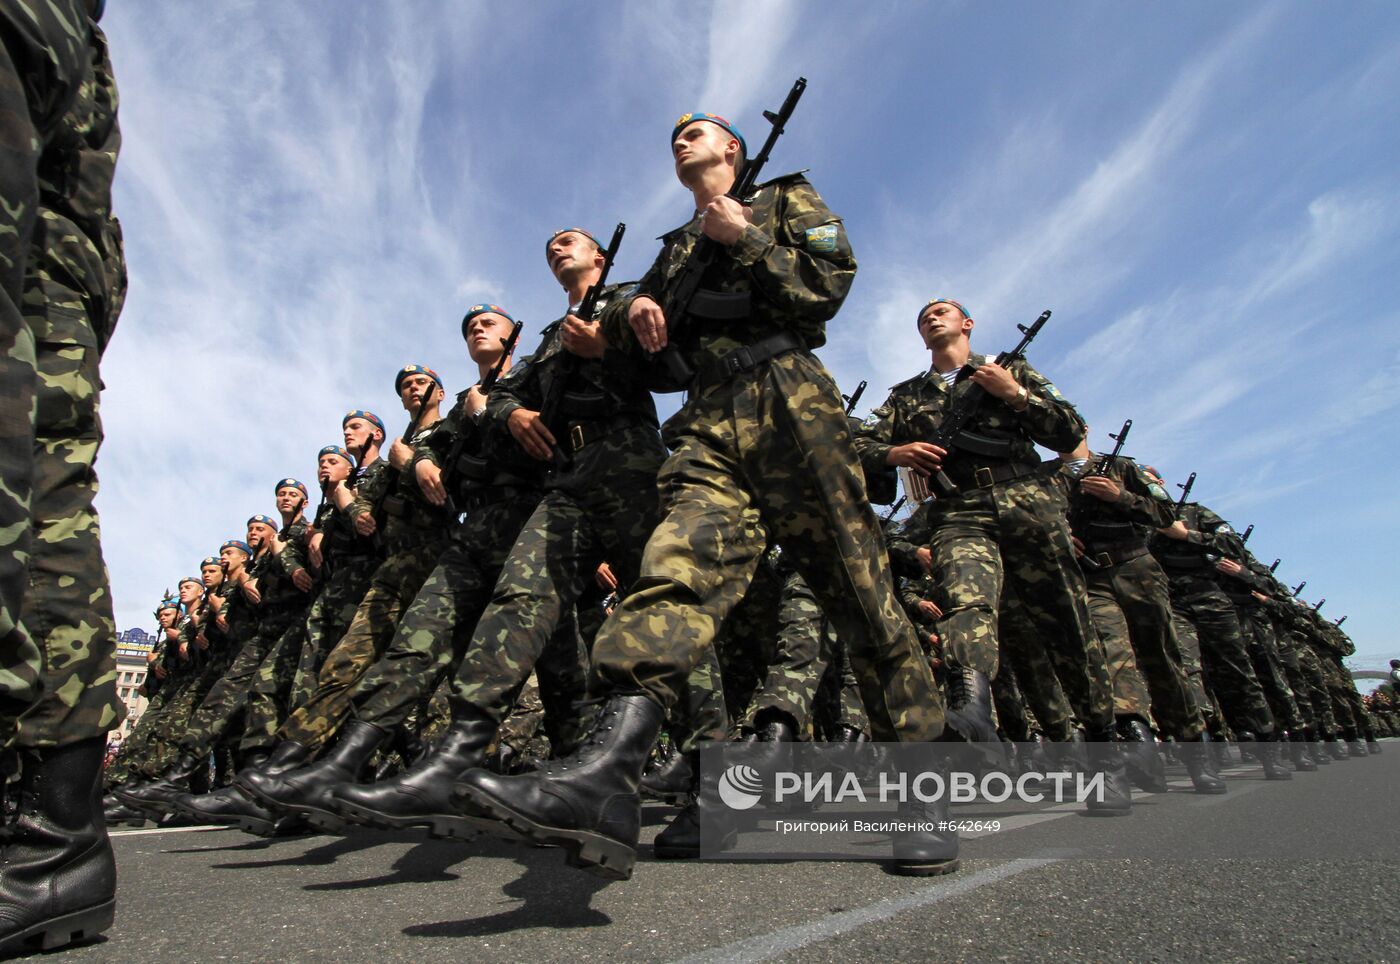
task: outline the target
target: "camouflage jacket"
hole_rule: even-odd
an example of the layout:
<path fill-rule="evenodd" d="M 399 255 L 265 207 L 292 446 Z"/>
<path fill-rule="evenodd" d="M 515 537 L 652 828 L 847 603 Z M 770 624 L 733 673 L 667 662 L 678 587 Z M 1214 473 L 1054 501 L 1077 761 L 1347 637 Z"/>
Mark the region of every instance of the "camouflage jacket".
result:
<path fill-rule="evenodd" d="M 311 596 L 298 589 L 291 580 L 291 572 L 298 567 L 296 552 L 291 551 L 293 542 L 302 543 L 304 553 L 304 538 L 308 525 L 303 518 L 299 517 L 279 531 L 279 538 L 286 544 L 280 553 L 266 551 L 255 557 L 249 564 L 250 575 L 256 579 L 260 598 L 259 611 L 264 614 L 291 609 L 309 602 Z"/>
<path fill-rule="evenodd" d="M 505 427 L 503 420 L 491 418 L 489 409 L 476 419 L 467 413 L 467 389 L 459 394 L 453 407 L 415 447 L 414 464 L 425 459 L 449 474 L 449 495 L 459 507 L 464 507 L 483 490 L 538 490 L 547 464 L 531 458 L 523 452 Z M 455 450 L 458 454 L 454 465 L 446 465 Z"/>
<path fill-rule="evenodd" d="M 1178 516 L 1188 530 L 1188 537 L 1184 542 L 1158 534 L 1151 539 L 1151 550 L 1171 579 L 1202 580 L 1215 581 L 1218 573 L 1214 566 L 1215 559 L 1223 556 L 1235 559 L 1242 558 L 1245 551 L 1239 537 L 1224 519 L 1199 503 L 1188 502 L 1181 509 Z"/>
<path fill-rule="evenodd" d="M 1120 493 L 1117 502 L 1109 503 L 1084 493 L 1076 483 L 1070 490 L 1070 520 L 1073 532 L 1083 543 L 1087 553 L 1125 547 L 1146 546 L 1156 529 L 1170 525 L 1175 519 L 1174 504 L 1163 487 L 1152 481 L 1132 459 L 1121 456 L 1111 459 L 1101 475 L 1119 483 Z M 1087 476 L 1097 465 L 1100 456 L 1094 455 L 1084 469 Z"/>
<path fill-rule="evenodd" d="M 403 441 L 416 453 L 400 470 L 384 459 L 382 469 L 361 479 L 356 487 L 354 498 L 346 513 L 352 518 L 366 512 L 374 514 L 378 526 L 375 541 L 386 546 L 386 551 L 411 550 L 417 541 L 417 534 L 423 530 L 444 530 L 452 523 L 453 517 L 447 508 L 434 506 L 427 499 L 418 483 L 414 467 L 420 446 L 441 430 L 443 419 L 418 429 Z"/>
<path fill-rule="evenodd" d="M 842 224 L 800 172 L 770 180 L 759 187 L 751 203 L 752 220 L 738 240 L 726 249 L 709 269 L 688 319 L 667 319 L 677 346 L 685 360 L 698 372 L 728 352 L 785 330 L 800 337 L 810 350 L 826 342 L 825 323 L 836 315 L 852 284 L 857 266 Z M 698 211 L 685 225 L 662 236 L 663 248 L 639 284 L 637 294 L 645 294 L 664 306 L 669 292 L 701 234 Z M 634 296 L 616 300 L 601 316 L 610 343 L 635 351 L 636 340 L 625 318 Z"/>
<path fill-rule="evenodd" d="M 1006 458 L 975 454 L 962 448 L 948 459 L 979 466 L 1008 461 L 1033 465 L 1041 462 L 1034 445 L 1039 444 L 1057 451 L 1072 451 L 1086 435 L 1086 425 L 1074 407 L 1056 389 L 1024 359 L 1012 362 L 1008 371 L 1029 392 L 1026 411 L 1017 412 L 1007 403 L 987 395 L 965 432 L 969 442 L 989 451 L 994 448 L 1006 451 Z M 896 446 L 932 438 L 955 398 L 975 385 L 969 378 L 975 367 L 995 359 L 973 353 L 950 389 L 936 371 L 930 370 L 893 387 L 887 400 L 862 422 L 855 439 L 857 452 L 868 473 L 885 467 L 889 451 Z"/>

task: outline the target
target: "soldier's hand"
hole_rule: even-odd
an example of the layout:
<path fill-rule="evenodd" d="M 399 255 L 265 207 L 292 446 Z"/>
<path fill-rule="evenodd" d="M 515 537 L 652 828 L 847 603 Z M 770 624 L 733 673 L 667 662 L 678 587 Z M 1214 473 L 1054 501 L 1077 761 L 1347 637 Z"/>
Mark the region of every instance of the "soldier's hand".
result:
<path fill-rule="evenodd" d="M 643 349 L 650 353 L 656 353 L 667 346 L 667 332 L 665 315 L 660 305 L 648 296 L 640 295 L 633 300 L 628 311 L 628 322 Z"/>
<path fill-rule="evenodd" d="M 1215 562 L 1215 568 L 1219 571 L 1225 574 L 1235 576 L 1239 575 L 1244 571 L 1243 566 L 1233 560 L 1225 558 L 1221 558 Z"/>
<path fill-rule="evenodd" d="M 508 421 L 509 430 L 528 455 L 543 462 L 551 459 L 555 438 L 541 419 L 538 412 L 520 408 L 511 412 Z"/>
<path fill-rule="evenodd" d="M 743 233 L 752 216 L 752 211 L 727 195 L 723 195 L 710 201 L 706 208 L 701 211 L 701 230 L 708 237 L 721 244 L 728 246 L 734 244 Z"/>
<path fill-rule="evenodd" d="M 595 582 L 600 588 L 609 592 L 615 592 L 618 587 L 618 581 L 607 562 L 603 562 L 598 567 L 595 573 Z"/>
<path fill-rule="evenodd" d="M 246 599 L 255 605 L 260 604 L 261 600 L 261 595 L 256 585 L 251 581 L 243 584 L 241 587 Z"/>
<path fill-rule="evenodd" d="M 209 642 L 206 636 L 202 632 L 195 637 L 196 644 L 200 650 L 208 650 Z"/>
<path fill-rule="evenodd" d="M 1267 595 L 1256 590 L 1252 590 L 1251 592 L 1254 598 L 1261 603 L 1266 603 L 1270 601 L 1270 597 Z"/>
<path fill-rule="evenodd" d="M 368 537 L 374 535 L 377 530 L 377 524 L 372 513 L 366 511 L 356 514 L 353 519 L 353 524 L 355 529 L 358 534 L 364 537 Z"/>
<path fill-rule="evenodd" d="M 393 468 L 400 470 L 404 469 L 410 462 L 414 454 L 413 449 L 400 438 L 396 438 L 391 445 L 389 451 L 389 461 Z"/>
<path fill-rule="evenodd" d="M 593 359 L 602 358 L 608 346 L 606 338 L 602 331 L 600 323 L 596 321 L 586 322 L 573 315 L 568 315 L 561 327 L 561 340 L 564 348 L 571 353 L 580 357 Z"/>
<path fill-rule="evenodd" d="M 993 362 L 985 362 L 969 377 L 989 394 L 1003 401 L 1011 402 L 1020 394 L 1021 386 L 1007 370 Z"/>
<path fill-rule="evenodd" d="M 179 638 L 179 629 L 171 627 L 165 629 L 165 633 L 170 641 L 177 641 Z"/>
<path fill-rule="evenodd" d="M 224 604 L 224 597 L 214 594 L 209 597 L 208 602 L 209 606 L 213 609 L 216 614 L 221 610 Z"/>
<path fill-rule="evenodd" d="M 921 615 L 930 620 L 937 620 L 943 616 L 943 612 L 940 607 L 930 600 L 925 599 L 921 599 L 917 607 Z"/>
<path fill-rule="evenodd" d="M 220 630 L 226 633 L 229 629 L 229 625 L 226 616 L 221 613 L 217 616 L 215 621 Z"/>
<path fill-rule="evenodd" d="M 324 567 L 324 558 L 322 552 L 323 533 L 316 531 L 309 535 L 307 546 L 309 560 L 318 573 Z"/>
<path fill-rule="evenodd" d="M 153 668 L 153 672 L 156 678 L 162 680 L 166 678 L 167 674 L 163 664 L 157 663 Z"/>
<path fill-rule="evenodd" d="M 441 480 L 441 469 L 429 460 L 423 459 L 418 462 L 415 467 L 415 475 L 420 489 L 427 500 L 435 506 L 444 506 L 447 500 L 447 494 Z"/>
<path fill-rule="evenodd" d="M 1077 536 L 1071 535 L 1071 541 L 1076 558 L 1085 556 L 1085 548 L 1081 539 Z"/>
<path fill-rule="evenodd" d="M 487 395 L 481 392 L 479 386 L 474 385 L 468 389 L 466 406 L 468 414 L 474 417 L 484 411 L 487 403 Z"/>
<path fill-rule="evenodd" d="M 915 555 L 921 565 L 926 573 L 931 574 L 933 566 L 931 549 L 925 545 L 916 550 Z"/>
<path fill-rule="evenodd" d="M 1189 537 L 1189 531 L 1181 520 L 1176 520 L 1169 526 L 1164 528 L 1160 528 L 1156 531 L 1167 537 L 1179 541 L 1186 541 Z"/>
<path fill-rule="evenodd" d="M 178 648 L 178 655 L 183 660 L 188 660 L 189 648 L 187 642 L 181 642 Z"/>
<path fill-rule="evenodd" d="M 314 580 L 311 574 L 304 568 L 299 567 L 291 572 L 291 580 L 298 590 L 304 592 L 310 592 L 314 585 Z"/>
<path fill-rule="evenodd" d="M 1079 483 L 1081 490 L 1094 498 L 1107 502 L 1116 502 L 1121 498 L 1122 488 L 1113 480 L 1103 476 L 1091 475 L 1083 478 Z"/>
<path fill-rule="evenodd" d="M 893 447 L 886 456 L 886 465 L 907 467 L 926 477 L 940 470 L 942 459 L 948 454 L 945 449 L 927 442 L 913 442 Z"/>

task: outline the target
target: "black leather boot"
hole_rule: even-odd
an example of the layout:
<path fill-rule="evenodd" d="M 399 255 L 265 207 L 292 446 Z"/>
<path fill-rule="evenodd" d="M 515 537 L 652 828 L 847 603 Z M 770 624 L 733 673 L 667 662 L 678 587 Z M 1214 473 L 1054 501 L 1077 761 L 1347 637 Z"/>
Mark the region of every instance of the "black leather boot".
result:
<path fill-rule="evenodd" d="M 1368 755 L 1366 748 L 1359 738 L 1359 734 L 1355 728 L 1348 728 L 1344 732 L 1349 756 L 1357 758 L 1364 757 Z"/>
<path fill-rule="evenodd" d="M 117 825 L 140 826 L 146 822 L 147 818 L 145 814 L 112 796 L 111 800 L 103 799 L 103 815 L 105 823 L 110 826 Z"/>
<path fill-rule="evenodd" d="M 683 803 L 699 776 L 699 750 L 683 752 L 672 742 L 653 764 L 649 763 L 642 776 L 640 788 L 644 796 L 669 802 Z"/>
<path fill-rule="evenodd" d="M 355 718 L 346 722 L 334 747 L 311 765 L 274 774 L 253 770 L 240 773 L 235 782 L 261 802 L 279 810 L 303 814 L 314 827 L 330 832 L 338 832 L 344 828 L 345 820 L 330 807 L 330 791 L 338 785 L 357 781 L 379 747 L 390 739 L 391 732 Z"/>
<path fill-rule="evenodd" d="M 1325 741 L 1325 751 L 1332 761 L 1339 762 L 1344 761 L 1348 759 L 1346 748 L 1339 741 L 1336 736 L 1328 736 Z"/>
<path fill-rule="evenodd" d="M 1086 744 L 1089 766 L 1094 775 L 1103 775 L 1103 787 L 1102 800 L 1091 796 L 1086 802 L 1087 813 L 1096 816 L 1115 816 L 1129 813 L 1131 809 L 1132 794 L 1123 757 L 1110 731 L 1098 740 L 1091 740 Z"/>
<path fill-rule="evenodd" d="M 1289 754 L 1295 770 L 1299 772 L 1313 772 L 1318 769 L 1317 765 L 1310 757 L 1307 752 L 1307 737 L 1303 731 L 1291 733 L 1289 743 Z"/>
<path fill-rule="evenodd" d="M 258 836 L 267 837 L 283 836 L 307 832 L 307 823 L 303 816 L 265 806 L 236 784 L 204 795 L 179 794 L 173 799 L 173 807 L 180 814 L 200 824 L 231 825 Z"/>
<path fill-rule="evenodd" d="M 195 774 L 202 768 L 207 772 L 208 763 L 207 758 L 183 751 L 174 764 L 156 781 L 141 786 L 116 790 L 116 795 L 121 801 L 150 816 L 158 817 L 171 810 L 174 797 L 179 794 L 189 792 Z"/>
<path fill-rule="evenodd" d="M 298 741 L 281 741 L 270 755 L 265 755 L 260 759 L 251 761 L 235 776 L 235 780 L 240 779 L 245 772 L 257 771 L 267 776 L 276 776 L 307 765 L 312 755 L 311 749 Z"/>
<path fill-rule="evenodd" d="M 948 699 L 945 714 L 947 726 L 966 741 L 978 743 L 1000 743 L 993 716 L 990 682 L 985 673 L 972 669 L 950 665 L 948 676 Z"/>
<path fill-rule="evenodd" d="M 94 937 L 112 925 L 115 911 L 116 871 L 113 853 L 102 817 L 100 776 L 107 743 L 101 736 L 54 748 L 19 750 L 20 766 L 18 809 L 6 822 L 0 854 L 0 954 L 6 957 L 23 952 L 54 949 Z"/>
<path fill-rule="evenodd" d="M 831 742 L 840 743 L 860 743 L 869 741 L 868 735 L 861 729 L 851 724 L 845 722 L 837 724 L 836 731 Z"/>
<path fill-rule="evenodd" d="M 1123 718 L 1118 721 L 1118 731 L 1128 776 L 1133 785 L 1146 792 L 1160 793 L 1168 791 L 1164 763 L 1156 748 L 1155 738 L 1144 721 L 1134 718 Z"/>
<path fill-rule="evenodd" d="M 553 844 L 566 848 L 568 864 L 610 879 L 630 879 L 635 860 L 640 824 L 639 781 L 646 761 L 664 721 L 664 710 L 647 695 L 610 696 L 591 735 L 573 755 L 549 762 L 534 772 L 517 776 L 500 776 L 481 769 L 471 770 L 454 784 L 452 802 L 456 807 L 473 806 L 508 824 L 516 832 L 537 843 Z"/>
<path fill-rule="evenodd" d="M 465 840 L 474 839 L 483 828 L 481 818 L 465 817 L 452 806 L 449 799 L 452 782 L 470 770 L 483 764 L 487 749 L 498 728 L 495 721 L 482 713 L 471 711 L 469 716 L 454 719 L 435 748 L 416 764 L 393 780 L 368 785 L 342 783 L 332 788 L 329 795 L 329 808 L 352 822 L 382 829 L 397 829 L 427 825 L 435 835 Z"/>
<path fill-rule="evenodd" d="M 1210 739 L 1208 734 L 1203 732 L 1199 740 L 1180 742 L 1179 751 L 1192 782 L 1195 792 L 1209 794 L 1222 794 L 1228 791 L 1226 783 L 1216 774 L 1209 772 L 1209 749 Z"/>
<path fill-rule="evenodd" d="M 1271 733 L 1263 735 L 1259 741 L 1254 744 L 1256 752 L 1266 780 L 1282 781 L 1291 780 L 1293 774 L 1283 762 L 1281 757 L 1282 745 L 1278 730 Z"/>
<path fill-rule="evenodd" d="M 885 868 L 890 873 L 903 876 L 938 876 L 954 872 L 960 867 L 958 831 L 949 822 L 948 792 L 932 802 L 925 802 L 915 798 L 901 803 L 898 809 L 898 817 L 901 822 L 923 826 L 929 829 L 896 833 L 891 838 L 893 860 Z M 941 771 L 945 788 L 948 782 L 948 768 L 945 762 L 937 765 Z"/>

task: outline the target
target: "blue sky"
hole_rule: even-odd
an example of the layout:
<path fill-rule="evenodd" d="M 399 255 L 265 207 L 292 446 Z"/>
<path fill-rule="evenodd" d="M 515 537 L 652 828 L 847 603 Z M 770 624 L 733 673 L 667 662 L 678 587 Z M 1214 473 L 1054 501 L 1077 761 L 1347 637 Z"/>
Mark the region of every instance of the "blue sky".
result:
<path fill-rule="evenodd" d="M 864 409 L 928 363 L 911 320 L 931 293 L 962 299 L 978 322 L 973 345 L 992 353 L 1047 306 L 1056 312 L 1030 357 L 1087 416 L 1096 446 L 1127 417 L 1135 420 L 1128 453 L 1157 465 L 1173 482 L 1198 472 L 1196 495 L 1240 527 L 1257 526 L 1250 546 L 1334 617 L 1345 614 L 1363 663 L 1400 653 L 1395 633 L 1397 409 L 1400 405 L 1400 113 L 1400 8 L 1388 3 L 860 3 L 743 2 L 536 4 L 264 2 L 111 5 L 105 21 L 121 91 L 125 143 L 115 192 L 132 274 L 129 301 L 106 360 L 100 508 L 120 627 L 147 625 L 158 596 L 258 512 L 271 513 L 276 479 L 314 476 L 315 451 L 338 438 L 341 412 L 370 407 L 398 432 L 407 421 L 391 388 L 395 369 L 410 361 L 436 367 L 455 393 L 473 377 L 458 330 L 466 305 L 496 301 L 527 323 L 526 347 L 564 305 L 543 261 L 543 242 L 556 227 L 630 225 L 614 277 L 639 276 L 657 251 L 652 238 L 688 218 L 687 197 L 671 173 L 666 140 L 675 117 L 692 109 L 725 114 L 756 144 L 766 133 L 760 110 L 775 107 L 799 73 L 811 84 L 769 170 L 804 169 L 847 226 L 861 269 L 821 355 L 846 390 L 868 378 Z"/>

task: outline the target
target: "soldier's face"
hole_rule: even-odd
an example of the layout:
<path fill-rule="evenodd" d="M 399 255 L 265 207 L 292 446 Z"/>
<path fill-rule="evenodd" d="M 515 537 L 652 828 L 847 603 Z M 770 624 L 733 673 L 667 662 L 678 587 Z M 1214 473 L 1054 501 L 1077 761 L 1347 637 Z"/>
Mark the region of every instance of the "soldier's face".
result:
<path fill-rule="evenodd" d="M 374 423 L 362 418 L 354 418 L 346 421 L 343 427 L 343 436 L 345 448 L 354 454 L 362 454 L 368 446 L 372 438 L 382 442 L 383 434 Z"/>
<path fill-rule="evenodd" d="M 330 481 L 342 481 L 349 478 L 350 466 L 346 461 L 333 454 L 328 454 L 320 457 L 318 461 L 318 479 L 323 483 Z"/>
<path fill-rule="evenodd" d="M 720 164 L 733 163 L 738 157 L 739 141 L 716 124 L 706 121 L 696 121 L 683 128 L 673 140 L 672 151 L 677 175 L 683 181 L 687 181 L 687 174 Z"/>
<path fill-rule="evenodd" d="M 587 237 L 579 233 L 565 231 L 551 240 L 547 249 L 547 258 L 549 266 L 556 279 L 562 282 L 566 275 L 573 275 L 592 268 L 602 266 L 604 257 L 597 245 Z"/>
<path fill-rule="evenodd" d="M 419 399 L 427 393 L 426 401 L 431 402 L 436 389 L 436 382 L 427 375 L 415 374 L 403 380 L 399 392 L 404 409 L 411 413 L 416 413 L 419 407 Z"/>
<path fill-rule="evenodd" d="M 205 588 L 212 588 L 218 585 L 222 581 L 223 575 L 223 567 L 220 565 L 209 564 L 201 567 L 201 578 Z"/>
<path fill-rule="evenodd" d="M 494 364 L 499 358 L 504 340 L 508 339 L 513 326 L 507 318 L 494 312 L 487 312 L 474 316 L 468 324 L 467 343 L 470 356 L 476 364 Z"/>
<path fill-rule="evenodd" d="M 273 529 L 265 523 L 260 523 L 257 522 L 249 524 L 247 532 L 247 543 L 255 549 L 260 547 L 275 534 Z"/>
<path fill-rule="evenodd" d="M 202 594 L 199 585 L 191 582 L 182 582 L 179 588 L 179 599 L 187 606 L 193 603 Z"/>
<path fill-rule="evenodd" d="M 158 622 L 164 628 L 171 628 L 174 624 L 178 614 L 177 610 L 169 608 L 162 608 L 158 615 Z"/>
<path fill-rule="evenodd" d="M 234 573 L 241 569 L 247 558 L 246 554 L 242 550 L 235 547 L 228 547 L 220 551 L 221 566 L 226 573 Z"/>
<path fill-rule="evenodd" d="M 970 333 L 973 327 L 972 320 L 965 317 L 959 308 L 948 303 L 940 302 L 928 307 L 919 318 L 919 330 L 926 347 L 932 349 L 935 345 Z"/>
<path fill-rule="evenodd" d="M 285 486 L 278 489 L 276 493 L 276 502 L 278 510 L 285 515 L 296 511 L 304 503 L 305 499 L 299 489 L 289 486 Z"/>

